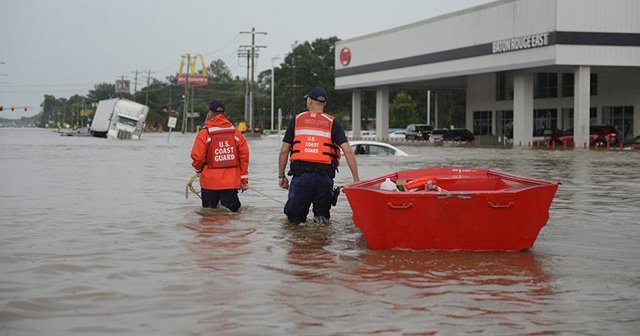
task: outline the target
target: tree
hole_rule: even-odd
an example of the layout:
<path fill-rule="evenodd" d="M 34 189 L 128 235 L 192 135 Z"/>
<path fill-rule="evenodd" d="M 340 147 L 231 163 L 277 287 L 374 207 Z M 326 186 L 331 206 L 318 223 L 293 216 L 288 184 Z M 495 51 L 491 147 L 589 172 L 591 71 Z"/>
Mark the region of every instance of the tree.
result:
<path fill-rule="evenodd" d="M 232 80 L 232 74 L 230 70 L 224 61 L 220 59 L 218 59 L 211 62 L 207 70 L 210 80 L 216 83 L 221 83 L 228 82 Z"/>
<path fill-rule="evenodd" d="M 275 108 L 282 108 L 286 116 L 290 117 L 306 108 L 303 97 L 308 91 L 317 86 L 323 87 L 327 91 L 329 98 L 326 110 L 344 123 L 344 116 L 350 114 L 350 92 L 335 90 L 335 43 L 340 40 L 336 37 L 331 37 L 326 39 L 317 39 L 312 42 L 307 42 L 295 44 L 292 51 L 286 55 L 280 67 L 275 69 L 275 85 L 276 91 Z M 261 73 L 258 78 L 261 84 L 265 82 L 268 77 L 270 81 L 270 69 Z M 260 89 L 265 90 L 269 85 L 262 85 Z M 266 92 L 262 94 L 271 94 Z"/>
<path fill-rule="evenodd" d="M 389 112 L 389 126 L 398 128 L 401 127 L 405 127 L 409 124 L 418 122 L 419 120 L 418 114 L 416 113 L 417 105 L 411 96 L 407 93 L 403 91 L 399 91 L 396 95 L 390 105 Z"/>
<path fill-rule="evenodd" d="M 98 103 L 101 100 L 109 99 L 115 97 L 115 85 L 107 83 L 101 83 L 95 85 L 93 90 L 89 90 L 89 92 L 87 96 L 90 101 L 94 103 Z"/>

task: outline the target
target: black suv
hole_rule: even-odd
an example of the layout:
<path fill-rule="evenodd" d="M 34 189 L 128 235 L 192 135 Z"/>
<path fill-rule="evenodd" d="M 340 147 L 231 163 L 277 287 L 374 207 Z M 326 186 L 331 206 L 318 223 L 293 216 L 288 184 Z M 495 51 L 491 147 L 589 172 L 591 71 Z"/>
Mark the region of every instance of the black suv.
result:
<path fill-rule="evenodd" d="M 472 132 L 466 129 L 450 129 L 442 135 L 442 140 L 445 141 L 466 142 L 470 142 L 474 141 L 474 136 Z"/>
<path fill-rule="evenodd" d="M 429 136 L 433 129 L 432 125 L 422 124 L 409 124 L 406 129 L 405 134 L 405 140 L 428 140 Z"/>

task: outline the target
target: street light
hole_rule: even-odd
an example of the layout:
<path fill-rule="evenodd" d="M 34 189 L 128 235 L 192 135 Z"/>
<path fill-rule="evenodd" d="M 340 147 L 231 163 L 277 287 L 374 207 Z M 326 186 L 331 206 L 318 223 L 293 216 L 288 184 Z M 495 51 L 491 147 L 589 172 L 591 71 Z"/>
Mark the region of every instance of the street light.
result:
<path fill-rule="evenodd" d="M 274 129 L 274 78 L 275 80 L 274 63 L 273 65 L 274 60 L 279 59 L 279 58 L 280 57 L 276 56 L 271 58 L 272 67 L 271 70 L 271 121 L 271 131 L 275 130 Z"/>

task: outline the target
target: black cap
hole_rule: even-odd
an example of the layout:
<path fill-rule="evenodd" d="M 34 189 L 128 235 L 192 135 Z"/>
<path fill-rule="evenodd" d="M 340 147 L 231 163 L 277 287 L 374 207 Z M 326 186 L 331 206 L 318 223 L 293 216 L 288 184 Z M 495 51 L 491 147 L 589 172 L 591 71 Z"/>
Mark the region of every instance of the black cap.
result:
<path fill-rule="evenodd" d="M 305 100 L 306 98 L 310 98 L 316 101 L 323 103 L 327 103 L 328 97 L 328 96 L 325 90 L 319 87 L 317 87 L 312 90 L 306 95 L 304 96 Z"/>
<path fill-rule="evenodd" d="M 209 110 L 213 112 L 220 113 L 224 113 L 225 111 L 225 105 L 223 101 L 215 100 L 214 100 L 209 103 Z"/>

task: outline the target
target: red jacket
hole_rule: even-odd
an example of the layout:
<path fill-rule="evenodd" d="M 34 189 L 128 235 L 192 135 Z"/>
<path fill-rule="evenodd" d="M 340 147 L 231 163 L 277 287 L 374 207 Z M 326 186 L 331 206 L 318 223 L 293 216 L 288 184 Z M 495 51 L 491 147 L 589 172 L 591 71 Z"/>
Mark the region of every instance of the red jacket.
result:
<path fill-rule="evenodd" d="M 207 152 L 211 137 L 208 131 L 220 128 L 228 128 L 234 126 L 225 117 L 223 114 L 218 114 L 204 123 L 206 127 L 199 131 L 194 141 L 193 147 L 191 152 L 192 164 L 196 171 L 201 171 L 200 178 L 200 186 L 205 189 L 213 190 L 236 189 L 240 189 L 240 183 L 247 184 L 248 180 L 249 150 L 246 139 L 236 128 L 234 136 L 235 140 L 235 151 L 239 164 L 235 166 L 224 168 L 215 168 L 206 162 Z"/>

